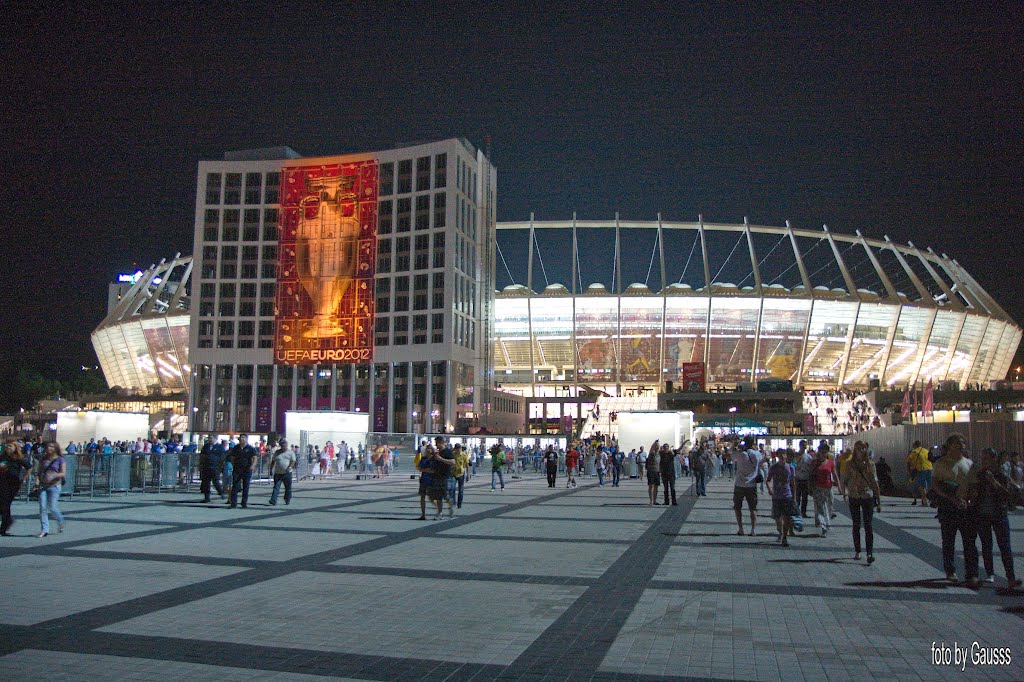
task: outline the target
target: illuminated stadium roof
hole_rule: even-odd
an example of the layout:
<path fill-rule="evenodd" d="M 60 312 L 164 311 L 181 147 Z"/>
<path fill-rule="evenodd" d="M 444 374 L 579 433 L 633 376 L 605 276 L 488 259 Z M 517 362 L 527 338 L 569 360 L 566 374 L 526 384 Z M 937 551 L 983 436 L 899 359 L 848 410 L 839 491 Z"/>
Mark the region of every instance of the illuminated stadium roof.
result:
<path fill-rule="evenodd" d="M 964 384 L 1003 378 L 1021 339 L 1021 329 L 954 258 L 918 247 L 828 231 L 757 225 L 612 220 L 608 221 L 533 221 L 498 224 L 498 283 L 505 288 L 496 294 L 494 348 L 496 379 L 505 384 L 571 381 L 592 384 L 676 380 L 683 362 L 706 362 L 708 383 L 733 384 L 767 378 L 789 379 L 805 388 L 862 387 L 877 379 L 883 386 L 944 379 Z"/>
<path fill-rule="evenodd" d="M 92 342 L 108 385 L 146 394 L 159 392 L 176 393 L 187 391 L 189 326 L 189 281 L 192 270 L 192 258 L 179 255 L 169 262 L 163 261 L 142 273 L 118 303 L 92 334 Z"/>

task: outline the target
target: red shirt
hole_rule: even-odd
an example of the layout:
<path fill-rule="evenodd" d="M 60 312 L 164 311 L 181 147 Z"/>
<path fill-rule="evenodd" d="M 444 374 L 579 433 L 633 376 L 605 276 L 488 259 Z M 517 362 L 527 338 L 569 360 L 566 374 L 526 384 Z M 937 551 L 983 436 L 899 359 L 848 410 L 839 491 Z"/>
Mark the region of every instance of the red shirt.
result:
<path fill-rule="evenodd" d="M 573 468 L 577 466 L 579 460 L 579 456 L 578 452 L 574 449 L 570 449 L 566 455 L 565 463 L 568 468 Z"/>
<path fill-rule="evenodd" d="M 833 474 L 835 467 L 834 460 L 828 459 L 815 469 L 815 486 L 821 488 L 831 488 L 833 485 Z"/>

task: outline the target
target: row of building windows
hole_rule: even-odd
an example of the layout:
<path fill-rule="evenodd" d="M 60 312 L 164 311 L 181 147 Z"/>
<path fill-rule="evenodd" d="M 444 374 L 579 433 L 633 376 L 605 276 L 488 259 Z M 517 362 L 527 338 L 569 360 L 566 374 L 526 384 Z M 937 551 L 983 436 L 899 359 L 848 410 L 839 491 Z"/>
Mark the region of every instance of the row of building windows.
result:
<path fill-rule="evenodd" d="M 415 159 L 406 159 L 395 162 L 381 163 L 379 170 L 379 196 L 386 196 L 397 194 L 406 194 L 415 191 L 420 192 L 447 187 L 447 153 L 442 153 L 433 157 L 433 169 L 430 156 L 419 157 Z"/>
<path fill-rule="evenodd" d="M 206 205 L 254 205 L 279 203 L 280 191 L 280 172 L 262 173 L 258 172 L 232 173 L 209 172 L 206 178 Z"/>
<path fill-rule="evenodd" d="M 202 249 L 200 266 L 201 280 L 222 279 L 277 279 L 278 248 L 276 244 L 252 245 L 223 245 L 219 247 L 207 244 Z"/>
<path fill-rule="evenodd" d="M 444 268 L 446 237 L 445 232 L 435 232 L 433 236 L 433 246 L 431 250 L 431 234 L 418 235 L 414 238 L 408 237 L 400 237 L 393 239 L 381 238 L 377 244 L 377 273 L 403 272 L 425 270 L 432 268 Z"/>
<path fill-rule="evenodd" d="M 207 243 L 219 241 L 228 242 L 276 242 L 278 238 L 279 208 L 264 208 L 226 209 L 206 208 L 203 214 L 203 241 Z M 443 191 L 433 194 L 423 194 L 415 197 L 381 200 L 378 205 L 378 235 L 445 228 L 446 224 L 447 196 Z M 466 202 L 460 198 L 460 209 L 458 223 L 464 231 L 463 225 L 472 223 L 475 232 L 475 215 L 471 221 L 466 217 Z"/>
<path fill-rule="evenodd" d="M 199 321 L 198 348 L 273 348 L 275 321 L 271 319 L 259 320 L 203 320 Z M 414 345 L 426 344 L 429 332 L 430 343 L 444 343 L 444 313 L 398 316 L 377 316 L 374 323 L 375 341 L 377 346 L 408 345 L 410 341 Z"/>
<path fill-rule="evenodd" d="M 444 313 L 434 313 L 429 316 L 425 314 L 406 316 L 384 317 L 379 315 L 374 322 L 375 345 L 380 346 L 397 345 L 408 345 L 411 337 L 413 345 L 427 344 L 428 332 L 430 337 L 430 343 L 444 343 Z M 430 321 L 430 327 L 428 330 L 428 316 Z"/>
<path fill-rule="evenodd" d="M 393 278 L 379 277 L 375 279 L 376 309 L 377 313 L 402 312 L 409 310 L 411 296 L 413 310 L 444 309 L 444 296 L 445 276 L 443 272 L 436 272 L 431 275 L 423 273 L 411 277 L 405 276 L 397 276 Z M 432 282 L 432 292 L 428 290 L 428 284 Z"/>
<path fill-rule="evenodd" d="M 404 233 L 414 230 L 419 231 L 446 227 L 447 194 L 443 192 L 432 194 L 421 194 L 414 197 L 400 198 L 396 200 L 384 199 L 378 202 L 378 234 Z"/>
<path fill-rule="evenodd" d="M 227 209 L 222 210 L 209 208 L 204 210 L 203 237 L 204 243 L 220 241 L 229 242 L 245 241 L 250 242 L 277 242 L 278 236 L 279 211 L 277 208 Z"/>

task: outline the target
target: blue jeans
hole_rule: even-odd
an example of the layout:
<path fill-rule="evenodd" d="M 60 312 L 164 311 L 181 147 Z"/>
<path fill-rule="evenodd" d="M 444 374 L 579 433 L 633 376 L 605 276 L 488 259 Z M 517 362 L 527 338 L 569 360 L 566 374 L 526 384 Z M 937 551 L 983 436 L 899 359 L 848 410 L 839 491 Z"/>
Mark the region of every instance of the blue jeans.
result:
<path fill-rule="evenodd" d="M 237 469 L 233 471 L 232 482 L 232 486 L 230 496 L 230 503 L 232 507 L 236 506 L 239 488 L 242 488 L 242 507 L 247 506 L 251 480 L 252 476 L 252 469 Z"/>
<path fill-rule="evenodd" d="M 599 479 L 599 485 L 602 486 L 604 485 L 604 478 L 605 472 L 603 468 L 601 468 L 597 470 L 597 474 Z"/>
<path fill-rule="evenodd" d="M 696 490 L 696 494 L 699 496 L 706 496 L 706 477 L 704 471 L 695 471 L 694 473 Z"/>
<path fill-rule="evenodd" d="M 41 524 L 41 530 L 44 534 L 49 532 L 49 513 L 53 514 L 57 520 L 58 524 L 62 527 L 65 521 L 63 516 L 58 507 L 58 501 L 61 491 L 61 485 L 54 485 L 47 488 L 41 489 L 39 495 L 40 516 Z"/>
<path fill-rule="evenodd" d="M 289 504 L 291 499 L 292 478 L 292 474 L 290 471 L 283 474 L 273 474 L 274 483 L 270 500 L 270 504 L 276 504 L 278 495 L 282 484 L 284 485 L 284 498 L 285 504 Z"/>
<path fill-rule="evenodd" d="M 1015 580 L 1014 561 L 1010 541 L 1010 528 L 1008 518 L 1005 514 L 1001 519 L 988 519 L 982 518 L 978 520 L 978 529 L 981 542 L 983 562 L 988 576 L 993 574 L 994 570 L 992 534 L 994 534 L 1000 553 L 1006 577 L 1009 582 Z"/>
<path fill-rule="evenodd" d="M 495 476 L 500 482 L 502 490 L 505 487 L 502 470 L 500 468 L 492 470 L 492 476 L 491 489 L 494 490 L 495 488 Z"/>
<path fill-rule="evenodd" d="M 233 464 L 230 462 L 225 462 L 223 470 L 223 487 L 230 489 L 232 487 L 233 479 Z"/>
<path fill-rule="evenodd" d="M 464 495 L 464 485 L 467 479 L 467 475 L 465 473 L 461 476 L 456 478 L 457 486 L 457 497 L 456 504 L 457 508 L 461 509 L 463 501 Z"/>
<path fill-rule="evenodd" d="M 618 465 L 613 467 L 612 473 L 613 477 L 612 486 L 618 486 L 620 481 L 622 467 Z"/>

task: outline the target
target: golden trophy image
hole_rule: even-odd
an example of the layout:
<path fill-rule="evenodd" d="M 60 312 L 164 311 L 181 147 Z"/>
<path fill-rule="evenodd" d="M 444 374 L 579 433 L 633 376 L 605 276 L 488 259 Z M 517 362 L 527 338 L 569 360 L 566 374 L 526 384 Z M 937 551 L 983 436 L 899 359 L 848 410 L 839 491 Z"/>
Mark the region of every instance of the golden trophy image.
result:
<path fill-rule="evenodd" d="M 314 310 L 312 326 L 301 334 L 305 339 L 322 339 L 338 337 L 348 332 L 340 325 L 339 312 L 344 295 L 355 278 L 360 224 L 359 205 L 355 188 L 356 176 L 306 178 L 307 195 L 301 201 L 295 237 L 297 279 L 310 298 Z"/>

